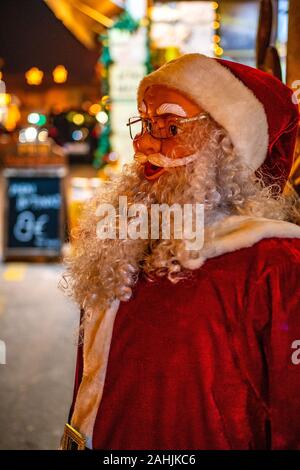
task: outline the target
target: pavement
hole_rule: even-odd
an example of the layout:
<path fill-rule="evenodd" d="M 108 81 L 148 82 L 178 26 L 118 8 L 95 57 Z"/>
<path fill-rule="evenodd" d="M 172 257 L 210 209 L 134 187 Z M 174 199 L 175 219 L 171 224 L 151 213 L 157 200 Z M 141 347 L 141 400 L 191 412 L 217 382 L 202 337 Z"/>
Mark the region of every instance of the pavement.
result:
<path fill-rule="evenodd" d="M 63 271 L 62 264 L 10 262 L 3 263 L 0 262 L 0 449 L 57 449 L 69 411 L 72 399 L 79 318 L 79 309 L 58 288 L 58 283 Z M 96 170 L 90 165 L 75 165 L 70 168 L 69 176 L 82 176 L 91 177 L 96 176 Z M 2 173 L 0 169 L 0 261 L 3 235 L 3 184 Z M 1 364 L 1 359 L 4 344 L 6 351 L 6 364 Z"/>
<path fill-rule="evenodd" d="M 58 289 L 57 285 L 63 270 L 62 265 L 55 264 L 3 263 L 0 267 L 0 340 L 6 345 L 6 364 L 0 364 L 0 449 L 57 449 L 72 399 L 79 313 L 75 305 Z"/>

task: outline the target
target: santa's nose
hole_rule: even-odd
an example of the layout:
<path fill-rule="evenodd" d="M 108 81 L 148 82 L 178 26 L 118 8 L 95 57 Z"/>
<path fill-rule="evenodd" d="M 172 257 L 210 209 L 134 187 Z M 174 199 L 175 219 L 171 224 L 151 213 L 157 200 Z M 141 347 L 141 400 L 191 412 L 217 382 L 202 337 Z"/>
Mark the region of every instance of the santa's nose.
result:
<path fill-rule="evenodd" d="M 157 153 L 160 153 L 161 149 L 161 140 L 153 137 L 148 133 L 144 134 L 136 137 L 133 142 L 134 147 L 135 151 L 138 151 L 145 154 L 145 155 L 149 155 Z"/>

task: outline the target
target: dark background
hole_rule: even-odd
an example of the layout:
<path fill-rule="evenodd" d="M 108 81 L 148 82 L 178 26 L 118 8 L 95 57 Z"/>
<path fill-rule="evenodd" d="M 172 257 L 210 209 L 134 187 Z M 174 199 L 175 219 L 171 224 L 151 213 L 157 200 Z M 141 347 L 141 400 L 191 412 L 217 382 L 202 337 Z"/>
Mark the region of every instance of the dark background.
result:
<path fill-rule="evenodd" d="M 84 84 L 90 81 L 94 74 L 94 69 L 98 56 L 97 50 L 93 51 L 86 49 L 58 19 L 42 0 L 1 0 L 0 5 L 0 56 L 4 61 L 3 70 L 5 74 L 23 74 L 30 68 L 35 66 L 50 74 L 56 65 L 62 64 L 68 69 L 69 75 L 68 80 L 77 84 Z"/>

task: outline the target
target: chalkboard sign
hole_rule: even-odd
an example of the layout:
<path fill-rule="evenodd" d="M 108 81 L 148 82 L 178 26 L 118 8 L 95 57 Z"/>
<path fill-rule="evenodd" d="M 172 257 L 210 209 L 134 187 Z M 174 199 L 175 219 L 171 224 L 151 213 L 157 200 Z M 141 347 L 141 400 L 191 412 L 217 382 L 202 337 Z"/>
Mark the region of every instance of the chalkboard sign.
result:
<path fill-rule="evenodd" d="M 5 186 L 4 240 L 4 258 L 13 257 L 51 256 L 60 256 L 63 239 L 63 186 L 64 168 L 57 169 L 34 170 L 16 169 L 8 169 L 4 170 Z"/>

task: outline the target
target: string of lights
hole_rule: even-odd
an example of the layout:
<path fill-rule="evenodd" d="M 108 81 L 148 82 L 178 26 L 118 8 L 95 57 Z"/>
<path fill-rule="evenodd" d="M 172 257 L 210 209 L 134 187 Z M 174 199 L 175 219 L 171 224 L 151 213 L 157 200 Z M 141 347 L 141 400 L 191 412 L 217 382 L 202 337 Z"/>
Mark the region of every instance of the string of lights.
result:
<path fill-rule="evenodd" d="M 28 85 L 33 85 L 37 86 L 41 84 L 43 80 L 44 76 L 44 72 L 37 67 L 31 67 L 25 74 L 25 78 Z M 57 65 L 52 72 L 53 81 L 58 84 L 65 83 L 67 80 L 68 76 L 68 72 L 64 65 Z"/>
<path fill-rule="evenodd" d="M 214 33 L 212 38 L 213 42 L 213 51 L 215 55 L 215 56 L 219 57 L 223 55 L 223 49 L 221 46 L 221 37 L 220 33 L 221 25 L 221 21 L 220 6 L 218 2 L 214 1 L 213 1 L 211 5 L 215 13 L 215 17 L 213 23 L 213 27 Z"/>

